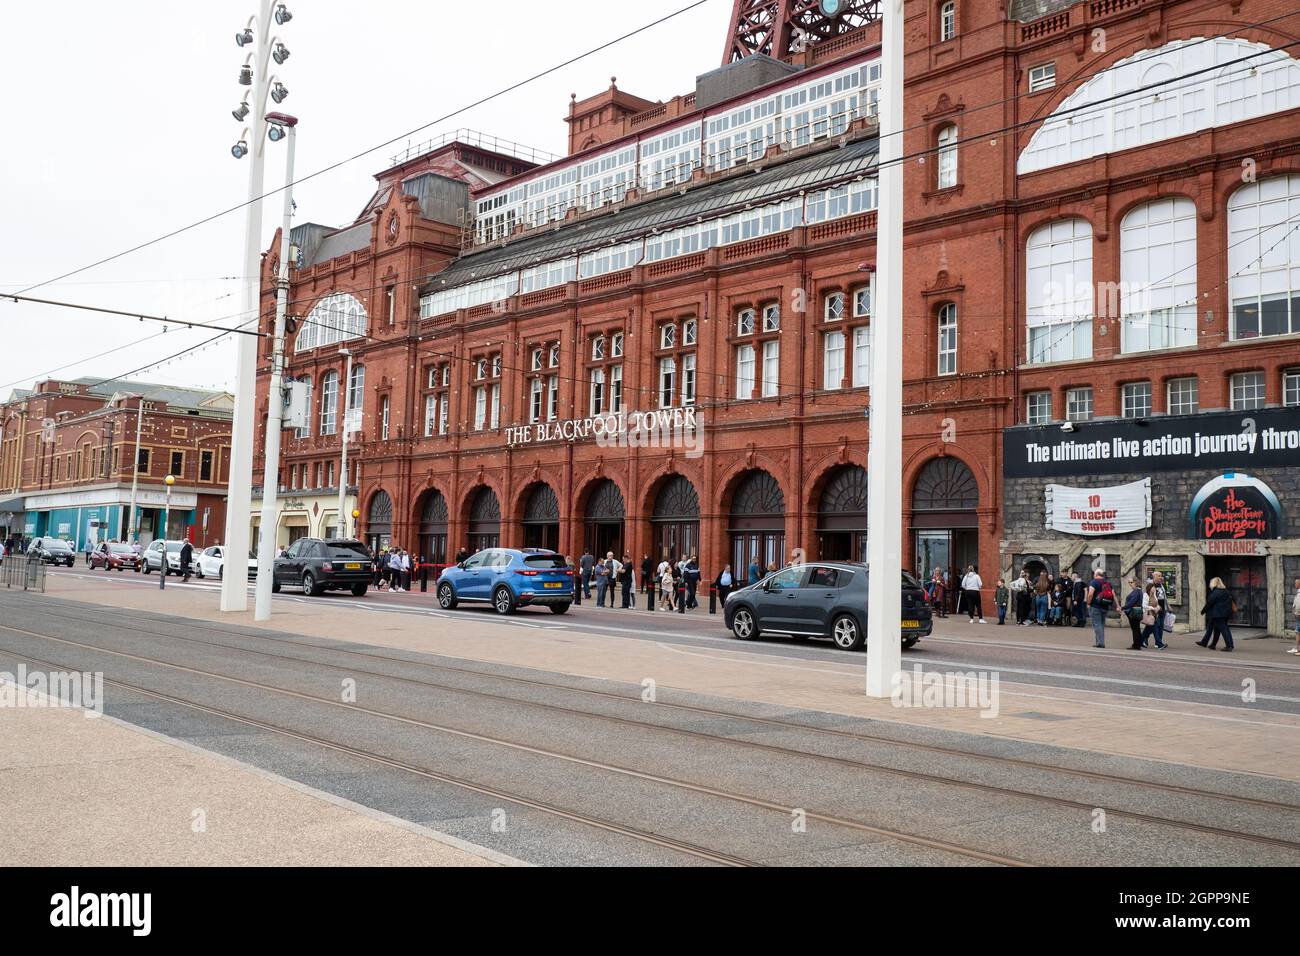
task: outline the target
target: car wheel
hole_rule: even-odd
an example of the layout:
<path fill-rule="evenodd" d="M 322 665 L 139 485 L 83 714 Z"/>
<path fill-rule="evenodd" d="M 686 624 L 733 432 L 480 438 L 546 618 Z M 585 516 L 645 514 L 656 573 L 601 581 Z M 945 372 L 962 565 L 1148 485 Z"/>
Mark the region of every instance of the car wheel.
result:
<path fill-rule="evenodd" d="M 198 579 L 203 580 L 205 577 L 201 566 L 197 566 L 195 572 Z"/>
<path fill-rule="evenodd" d="M 844 650 L 855 651 L 859 650 L 865 645 L 866 637 L 856 618 L 849 614 L 841 614 L 836 617 L 832 623 L 831 634 L 836 646 Z"/>
<path fill-rule="evenodd" d="M 507 587 L 503 586 L 497 588 L 493 594 L 493 606 L 499 615 L 507 615 L 512 613 L 515 609 L 515 601 L 512 593 Z"/>
<path fill-rule="evenodd" d="M 438 586 L 437 593 L 437 597 L 439 605 L 443 610 L 452 610 L 456 608 L 458 604 L 453 587 L 448 583 L 444 582 Z"/>
<path fill-rule="evenodd" d="M 365 596 L 368 590 L 368 585 L 364 584 L 356 584 L 351 587 L 351 592 L 354 597 L 361 597 Z"/>
<path fill-rule="evenodd" d="M 147 563 L 142 569 L 142 573 L 147 575 L 151 573 L 151 568 Z"/>
<path fill-rule="evenodd" d="M 304 594 L 315 596 L 323 594 L 325 589 L 316 582 L 312 574 L 309 570 L 308 572 L 304 572 L 302 586 Z"/>
<path fill-rule="evenodd" d="M 735 637 L 741 640 L 753 640 L 759 635 L 759 628 L 752 612 L 747 608 L 742 607 L 735 612 L 732 622 L 732 630 Z"/>
<path fill-rule="evenodd" d="M 556 604 L 550 605 L 550 609 L 553 614 L 561 615 L 567 612 L 571 605 L 567 602 L 562 604 Z"/>
<path fill-rule="evenodd" d="M 915 646 L 919 642 L 919 637 L 912 637 L 904 639 L 903 644 L 903 649 L 909 649 Z"/>

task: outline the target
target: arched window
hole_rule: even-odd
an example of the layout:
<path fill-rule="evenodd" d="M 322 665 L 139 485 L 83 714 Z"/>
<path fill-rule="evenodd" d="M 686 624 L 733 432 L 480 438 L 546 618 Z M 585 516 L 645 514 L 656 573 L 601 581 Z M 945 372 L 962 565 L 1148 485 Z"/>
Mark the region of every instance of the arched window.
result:
<path fill-rule="evenodd" d="M 337 431 L 337 419 L 339 375 L 337 371 L 328 371 L 321 379 L 320 436 L 334 435 Z"/>
<path fill-rule="evenodd" d="M 368 318 L 365 308 L 357 298 L 347 293 L 334 293 L 320 300 L 312 309 L 302 324 L 295 343 L 295 352 L 303 352 L 319 347 L 366 336 L 368 323 Z"/>
<path fill-rule="evenodd" d="M 948 375 L 955 374 L 957 370 L 958 327 L 957 310 L 955 303 L 945 303 L 938 310 L 937 369 L 939 375 Z"/>
<path fill-rule="evenodd" d="M 1121 285 L 1122 351 L 1128 353 L 1195 345 L 1197 305 L 1196 207 L 1191 199 L 1172 197 L 1141 204 L 1128 212 L 1121 223 Z"/>
<path fill-rule="evenodd" d="M 939 132 L 937 139 L 937 176 L 936 187 L 942 189 L 957 186 L 958 132 L 956 125 L 949 124 L 943 127 Z"/>
<path fill-rule="evenodd" d="M 1035 133 L 1018 159 L 1018 173 L 1022 174 L 1300 107 L 1300 63 L 1281 50 L 1270 52 L 1266 45 L 1235 38 L 1192 38 L 1172 42 L 1154 50 L 1140 51 L 1092 77 L 1058 106 Z M 1155 89 L 1143 88 L 1170 77 L 1186 78 Z"/>
<path fill-rule="evenodd" d="M 1094 312 L 1094 295 L 1092 281 L 1092 228 L 1084 219 L 1070 219 L 1042 225 L 1029 234 L 1026 244 L 1026 321 L 1028 341 L 1028 362 L 1039 363 L 1084 359 L 1092 356 L 1092 320 Z"/>
<path fill-rule="evenodd" d="M 939 38 L 942 43 L 954 39 L 956 32 L 956 4 L 951 0 L 940 5 L 939 16 Z"/>
<path fill-rule="evenodd" d="M 1231 339 L 1243 339 L 1300 332 L 1300 230 L 1295 227 L 1300 218 L 1300 174 L 1271 177 L 1245 186 L 1233 192 L 1228 203 L 1228 256 L 1229 294 L 1232 312 Z"/>

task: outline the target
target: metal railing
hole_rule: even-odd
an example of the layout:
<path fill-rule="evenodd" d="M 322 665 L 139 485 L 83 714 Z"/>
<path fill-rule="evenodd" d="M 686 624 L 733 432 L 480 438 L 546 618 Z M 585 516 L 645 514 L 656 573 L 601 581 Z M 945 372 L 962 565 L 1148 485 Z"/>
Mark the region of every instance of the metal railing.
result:
<path fill-rule="evenodd" d="M 511 156 L 538 165 L 544 165 L 558 160 L 563 157 L 542 150 L 468 129 L 459 129 L 409 147 L 404 151 L 393 156 L 391 160 L 392 166 L 400 165 L 414 158 L 428 153 L 454 142 Z"/>
<path fill-rule="evenodd" d="M 45 592 L 47 567 L 40 556 L 17 554 L 7 556 L 0 562 L 0 579 L 8 589 L 20 588 L 23 590 Z"/>

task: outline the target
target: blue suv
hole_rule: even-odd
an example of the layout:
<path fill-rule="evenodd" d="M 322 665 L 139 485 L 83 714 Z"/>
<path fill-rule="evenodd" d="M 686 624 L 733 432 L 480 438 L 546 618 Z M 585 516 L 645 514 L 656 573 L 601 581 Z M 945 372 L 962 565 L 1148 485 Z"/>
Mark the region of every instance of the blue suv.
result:
<path fill-rule="evenodd" d="M 512 614 L 517 608 L 532 605 L 545 605 L 555 614 L 564 614 L 572 604 L 574 596 L 574 570 L 562 555 L 548 550 L 532 549 L 519 550 L 497 548 L 481 551 L 459 564 L 446 569 L 439 577 L 436 592 L 438 603 L 445 610 L 455 609 L 460 602 L 488 602 L 501 615 Z"/>

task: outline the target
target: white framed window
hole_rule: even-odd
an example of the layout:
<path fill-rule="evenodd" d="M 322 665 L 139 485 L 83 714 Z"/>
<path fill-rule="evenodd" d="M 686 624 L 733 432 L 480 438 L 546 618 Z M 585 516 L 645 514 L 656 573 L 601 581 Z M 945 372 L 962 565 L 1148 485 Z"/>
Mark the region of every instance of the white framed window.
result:
<path fill-rule="evenodd" d="M 610 366 L 609 399 L 610 411 L 615 414 L 620 413 L 623 409 L 622 399 L 623 367 L 620 365 Z M 693 356 L 691 356 L 693 371 Z"/>
<path fill-rule="evenodd" d="M 347 293 L 335 293 L 326 296 L 315 305 L 302 323 L 295 341 L 295 352 L 301 352 L 349 340 L 367 336 L 368 318 L 364 305 L 354 296 Z"/>
<path fill-rule="evenodd" d="M 487 361 L 485 358 L 481 358 L 476 361 L 475 372 L 477 380 L 483 380 L 487 375 Z"/>
<path fill-rule="evenodd" d="M 1231 312 L 1231 338 L 1235 340 L 1300 333 L 1300 230 L 1295 227 L 1300 218 L 1300 173 L 1269 177 L 1237 189 L 1228 200 L 1228 265 Z"/>
<path fill-rule="evenodd" d="M 1050 423 L 1052 419 L 1052 393 L 1048 391 L 1031 392 L 1026 395 L 1026 423 L 1030 425 L 1040 425 Z"/>
<path fill-rule="evenodd" d="M 845 302 L 845 298 L 843 292 L 833 292 L 826 296 L 824 302 L 824 317 L 825 321 L 838 321 L 844 318 Z"/>
<path fill-rule="evenodd" d="M 853 291 L 853 316 L 856 318 L 870 317 L 872 307 L 871 296 L 872 288 L 869 284 L 858 288 Z"/>
<path fill-rule="evenodd" d="M 589 409 L 592 416 L 602 415 L 605 411 L 605 370 L 602 368 L 592 369 L 589 392 Z"/>
<path fill-rule="evenodd" d="M 550 345 L 549 350 L 549 360 L 548 364 L 550 368 L 557 368 L 560 363 L 560 342 L 555 342 Z"/>
<path fill-rule="evenodd" d="M 823 388 L 827 390 L 836 390 L 842 387 L 845 364 L 845 340 L 843 331 L 826 332 L 823 338 Z"/>
<path fill-rule="evenodd" d="M 937 139 L 937 169 L 936 188 L 941 189 L 957 186 L 958 139 L 958 131 L 956 125 L 950 124 L 943 127 L 939 132 Z"/>
<path fill-rule="evenodd" d="M 298 487 L 298 467 L 296 464 L 289 467 L 289 490 L 296 490 Z"/>
<path fill-rule="evenodd" d="M 1300 369 L 1289 369 L 1283 373 L 1283 405 L 1290 407 L 1300 406 Z"/>
<path fill-rule="evenodd" d="M 358 417 L 363 405 L 365 380 L 365 365 L 354 364 L 350 376 L 346 407 L 354 418 Z"/>
<path fill-rule="evenodd" d="M 676 325 L 669 323 L 660 327 L 660 349 L 674 348 L 676 342 Z"/>
<path fill-rule="evenodd" d="M 955 374 L 957 369 L 958 328 L 957 309 L 955 303 L 947 303 L 940 307 L 938 315 L 937 369 L 939 375 L 948 375 Z"/>
<path fill-rule="evenodd" d="M 438 386 L 439 367 L 435 366 L 429 366 L 426 371 L 426 388 L 432 389 Z"/>
<path fill-rule="evenodd" d="M 538 371 L 542 369 L 543 365 L 543 349 L 539 347 L 532 349 L 531 354 L 530 367 L 532 371 Z"/>
<path fill-rule="evenodd" d="M 387 396 L 382 396 L 380 403 L 380 434 L 381 440 L 388 440 L 389 436 L 390 420 L 390 398 Z"/>
<path fill-rule="evenodd" d="M 623 332 L 618 332 L 612 336 L 611 341 L 610 356 L 614 358 L 622 357 L 624 350 L 624 346 L 625 336 Z"/>
<path fill-rule="evenodd" d="M 853 366 L 852 383 L 853 387 L 869 387 L 871 382 L 871 331 L 870 326 L 859 326 L 853 330 Z"/>
<path fill-rule="evenodd" d="M 480 386 L 475 388 L 474 392 L 475 396 L 475 404 L 474 427 L 475 431 L 482 431 L 485 427 L 487 419 L 487 388 Z"/>
<path fill-rule="evenodd" d="M 335 464 L 333 460 L 329 460 L 326 465 L 326 477 L 324 487 L 334 487 L 335 468 Z"/>
<path fill-rule="evenodd" d="M 450 385 L 450 364 L 445 364 L 441 366 L 441 382 L 442 386 L 446 387 Z"/>
<path fill-rule="evenodd" d="M 547 421 L 554 421 L 558 418 L 559 404 L 559 375 L 550 375 L 547 381 Z"/>
<path fill-rule="evenodd" d="M 1133 383 L 1129 383 L 1122 386 L 1121 399 L 1121 410 L 1123 418 L 1137 419 L 1150 417 L 1153 408 L 1152 397 L 1152 384 L 1148 381 Z"/>
<path fill-rule="evenodd" d="M 1167 384 L 1167 413 L 1171 415 L 1180 415 L 1193 414 L 1199 411 L 1199 380 L 1196 376 L 1169 380 Z"/>
<path fill-rule="evenodd" d="M 1066 394 L 1067 414 L 1067 420 L 1073 422 L 1081 422 L 1091 420 L 1093 415 L 1093 389 L 1089 387 L 1069 389 Z"/>
<path fill-rule="evenodd" d="M 491 356 L 491 373 L 493 378 L 500 378 L 502 371 L 502 357 L 499 353 Z"/>
<path fill-rule="evenodd" d="M 337 431 L 337 423 L 339 376 L 337 371 L 329 371 L 322 377 L 321 384 L 320 436 L 334 435 Z"/>
<path fill-rule="evenodd" d="M 755 355 L 753 345 L 747 344 L 736 347 L 736 398 L 742 400 L 748 399 L 752 397 L 755 381 Z"/>
<path fill-rule="evenodd" d="M 1283 50 L 1270 51 L 1267 46 L 1242 39 L 1197 37 L 1170 42 L 1156 49 L 1141 50 L 1096 74 L 1057 106 L 1052 115 L 1041 124 L 1018 159 L 1017 172 L 1023 174 L 1295 108 L 1300 105 L 1300 64 Z M 1177 82 L 1151 90 L 1151 84 L 1177 78 Z"/>
<path fill-rule="evenodd" d="M 1170 197 L 1142 204 L 1130 210 L 1121 222 L 1121 276 L 1122 352 L 1130 353 L 1195 345 L 1197 304 L 1196 206 L 1192 200 L 1182 197 Z"/>
<path fill-rule="evenodd" d="M 306 419 L 308 423 L 306 427 L 295 429 L 294 437 L 298 439 L 310 437 L 312 416 L 310 412 L 313 406 L 313 384 L 309 375 L 298 380 L 306 384 L 306 406 L 309 413 Z"/>
<path fill-rule="evenodd" d="M 1026 240 L 1026 298 L 1027 360 L 1033 364 L 1084 359 L 1092 356 L 1092 331 L 1094 307 L 1094 291 L 1092 279 L 1092 228 L 1086 220 L 1075 218 L 1045 224 L 1035 229 Z"/>
<path fill-rule="evenodd" d="M 444 393 L 439 402 L 439 408 L 438 431 L 439 435 L 446 435 L 448 430 L 449 410 L 449 395 Z"/>
<path fill-rule="evenodd" d="M 676 361 L 671 357 L 660 358 L 658 379 L 659 383 L 659 408 L 671 408 L 676 390 Z"/>
<path fill-rule="evenodd" d="M 500 390 L 501 388 L 499 384 L 492 384 L 489 389 L 490 411 L 489 428 L 495 430 L 499 428 L 500 410 Z"/>
<path fill-rule="evenodd" d="M 763 345 L 761 396 L 765 398 L 777 397 L 779 390 L 780 343 L 776 341 L 766 341 Z"/>
<path fill-rule="evenodd" d="M 606 341 L 604 335 L 598 335 L 592 339 L 591 357 L 592 361 L 602 361 L 606 358 L 605 351 Z"/>
<path fill-rule="evenodd" d="M 952 0 L 948 0 L 940 6 L 939 15 L 939 36 L 940 42 L 945 42 L 953 39 L 956 34 L 956 4 Z"/>
<path fill-rule="evenodd" d="M 544 386 L 541 378 L 532 378 L 530 382 L 529 421 L 534 424 L 541 421 L 543 400 L 543 394 Z"/>
<path fill-rule="evenodd" d="M 437 422 L 438 397 L 435 395 L 427 395 L 425 399 L 424 422 L 423 433 L 424 437 L 431 437 L 434 433 Z"/>
<path fill-rule="evenodd" d="M 1235 374 L 1231 377 L 1231 407 L 1233 411 L 1240 411 L 1261 409 L 1265 407 L 1266 393 L 1265 374 L 1261 371 L 1254 371 Z"/>
<path fill-rule="evenodd" d="M 769 303 L 763 307 L 763 332 L 769 332 L 778 331 L 780 328 L 780 306 L 776 303 Z"/>
<path fill-rule="evenodd" d="M 1053 88 L 1056 84 L 1056 67 L 1054 62 L 1038 65 L 1030 68 L 1028 75 L 1029 92 L 1036 92 Z"/>
<path fill-rule="evenodd" d="M 755 313 L 753 309 L 746 308 L 741 310 L 737 313 L 737 336 L 744 336 L 752 334 L 755 327 Z"/>
<path fill-rule="evenodd" d="M 696 398 L 696 356 L 693 352 L 682 356 L 682 363 L 681 401 L 683 406 L 691 406 L 695 404 Z"/>
<path fill-rule="evenodd" d="M 684 346 L 691 346 L 697 344 L 698 329 L 697 320 L 693 318 L 686 320 L 683 324 L 683 331 L 682 342 Z"/>

